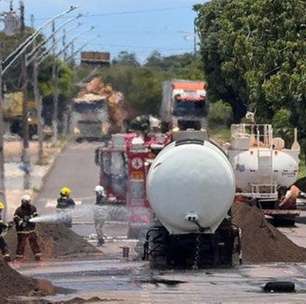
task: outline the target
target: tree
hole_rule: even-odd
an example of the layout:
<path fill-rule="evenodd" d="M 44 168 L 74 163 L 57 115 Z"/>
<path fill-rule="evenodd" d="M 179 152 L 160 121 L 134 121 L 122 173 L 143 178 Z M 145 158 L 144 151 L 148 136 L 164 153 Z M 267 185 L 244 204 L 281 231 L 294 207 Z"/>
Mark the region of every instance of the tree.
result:
<path fill-rule="evenodd" d="M 291 108 L 292 118 L 296 121 L 303 120 L 301 111 L 294 110 L 300 107 L 304 108 L 306 84 L 305 73 L 305 54 L 306 44 L 305 40 L 306 8 L 306 2 L 297 0 L 284 1 L 280 0 L 213 0 L 207 3 L 195 7 L 198 14 L 196 22 L 201 41 L 201 52 L 204 69 L 210 88 L 211 95 L 218 99 L 222 99 L 230 103 L 233 109 L 235 123 L 239 121 L 244 116 L 247 106 L 256 110 L 257 120 L 266 121 L 272 118 L 275 112 L 282 108 Z"/>
<path fill-rule="evenodd" d="M 162 96 L 162 82 L 174 78 L 196 80 L 203 79 L 202 67 L 200 58 L 188 53 L 180 55 L 174 55 L 163 57 L 158 51 L 154 51 L 147 59 L 145 65 L 136 64 L 134 55 L 126 52 L 121 52 L 115 60 L 116 64 L 107 69 L 101 69 L 100 74 L 105 83 L 110 83 L 115 89 L 120 91 L 124 94 L 127 104 L 135 111 L 137 115 L 144 114 L 158 114 Z"/>
<path fill-rule="evenodd" d="M 112 63 L 115 65 L 126 65 L 131 66 L 129 65 L 136 66 L 140 66 L 139 62 L 137 60 L 135 53 L 130 53 L 126 51 L 121 51 L 117 57 L 113 59 Z"/>

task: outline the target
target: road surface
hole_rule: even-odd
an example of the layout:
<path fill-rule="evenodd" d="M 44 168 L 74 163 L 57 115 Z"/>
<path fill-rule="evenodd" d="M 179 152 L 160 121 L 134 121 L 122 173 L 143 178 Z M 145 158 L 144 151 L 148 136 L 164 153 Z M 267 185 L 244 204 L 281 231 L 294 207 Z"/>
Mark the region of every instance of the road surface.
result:
<path fill-rule="evenodd" d="M 113 259 L 115 260 L 62 262 L 47 264 L 43 267 L 38 267 L 33 264 L 25 265 L 21 271 L 23 274 L 51 280 L 56 285 L 75 290 L 73 294 L 55 296 L 46 298 L 52 301 L 63 301 L 78 297 L 86 299 L 95 297 L 106 300 L 110 303 L 135 304 L 171 304 L 188 303 L 193 304 L 246 303 L 250 304 L 267 303 L 305 303 L 306 283 L 306 265 L 284 264 L 259 265 L 255 266 L 242 266 L 236 269 L 214 269 L 199 271 L 179 271 L 151 272 L 145 263 Z M 262 287 L 266 282 L 276 280 L 289 280 L 296 283 L 297 292 L 288 294 L 266 293 L 262 291 Z"/>
<path fill-rule="evenodd" d="M 101 248 L 106 257 L 100 260 L 82 260 L 47 262 L 40 264 L 25 264 L 19 269 L 23 274 L 48 279 L 58 286 L 74 290 L 72 294 L 55 296 L 47 299 L 54 301 L 68 300 L 75 297 L 89 298 L 96 296 L 111 303 L 142 303 L 146 304 L 157 303 L 188 303 L 192 304 L 215 303 L 305 303 L 306 289 L 306 265 L 296 264 L 280 264 L 251 266 L 245 265 L 235 269 L 222 269 L 195 271 L 182 271 L 152 272 L 146 263 L 141 261 L 133 261 L 135 242 L 126 239 L 127 224 L 114 222 L 109 224 L 106 230 L 106 234 L 113 237 Z M 89 207 L 94 204 L 94 195 L 93 191 L 98 179 L 98 170 L 94 163 L 94 151 L 98 144 L 94 143 L 85 143 L 81 144 L 70 144 L 58 158 L 38 198 L 37 204 L 41 213 L 50 213 L 55 212 L 55 199 L 61 186 L 67 186 L 72 189 L 74 198 L 83 206 Z M 292 281 L 296 283 L 297 293 L 289 294 L 269 294 L 263 293 L 261 287 L 267 282 L 277 280 Z M 87 237 L 94 232 L 92 214 L 85 213 L 75 219 L 73 230 L 85 237 Z M 130 260 L 121 259 L 121 246 L 128 246 L 131 250 Z M 95 240 L 91 240 L 94 245 Z"/>
<path fill-rule="evenodd" d="M 59 196 L 60 189 L 65 186 L 70 188 L 72 191 L 72 197 L 79 206 L 88 206 L 88 209 L 84 208 L 81 217 L 74 214 L 74 230 L 84 236 L 87 236 L 95 232 L 93 228 L 92 212 L 90 211 L 95 202 L 95 196 L 94 189 L 97 184 L 99 173 L 98 168 L 94 162 L 95 149 L 101 144 L 97 143 L 84 143 L 80 144 L 76 143 L 70 143 L 58 157 L 51 171 L 47 177 L 44 185 L 36 201 L 40 214 L 56 213 L 56 201 Z M 89 212 L 84 212 L 86 210 Z"/>

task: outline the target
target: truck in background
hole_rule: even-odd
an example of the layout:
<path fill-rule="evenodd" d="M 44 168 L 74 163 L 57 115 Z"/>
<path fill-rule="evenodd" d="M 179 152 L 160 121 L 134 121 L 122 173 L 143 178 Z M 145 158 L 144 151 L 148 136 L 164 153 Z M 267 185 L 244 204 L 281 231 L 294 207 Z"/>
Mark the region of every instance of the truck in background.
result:
<path fill-rule="evenodd" d="M 208 105 L 207 94 L 207 84 L 202 81 L 178 80 L 171 80 L 163 82 L 163 95 L 160 110 L 160 115 L 162 126 L 162 131 L 165 132 L 172 129 L 186 130 L 190 128 L 198 130 L 206 128 L 207 124 Z"/>
<path fill-rule="evenodd" d="M 72 118 L 73 130 L 74 136 L 76 141 L 80 142 L 84 140 L 102 140 L 108 133 L 109 124 L 108 119 L 108 108 L 107 103 L 104 96 L 97 95 L 93 94 L 86 94 L 81 97 L 74 99 L 73 108 L 73 120 Z"/>

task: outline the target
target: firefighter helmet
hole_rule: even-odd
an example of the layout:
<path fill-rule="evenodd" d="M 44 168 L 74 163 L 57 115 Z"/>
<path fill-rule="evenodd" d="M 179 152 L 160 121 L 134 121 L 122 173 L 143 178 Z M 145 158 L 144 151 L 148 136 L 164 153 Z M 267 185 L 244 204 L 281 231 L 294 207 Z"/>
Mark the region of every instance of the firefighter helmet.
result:
<path fill-rule="evenodd" d="M 5 208 L 5 204 L 1 201 L 0 202 L 0 210 Z"/>
<path fill-rule="evenodd" d="M 22 196 L 21 201 L 22 202 L 31 202 L 31 196 L 27 194 L 26 194 Z"/>
<path fill-rule="evenodd" d="M 100 194 L 104 194 L 104 187 L 100 185 L 97 185 L 95 188 L 95 192 Z"/>
<path fill-rule="evenodd" d="M 67 187 L 63 187 L 60 191 L 60 195 L 63 196 L 67 197 L 68 196 L 71 194 L 71 189 Z"/>

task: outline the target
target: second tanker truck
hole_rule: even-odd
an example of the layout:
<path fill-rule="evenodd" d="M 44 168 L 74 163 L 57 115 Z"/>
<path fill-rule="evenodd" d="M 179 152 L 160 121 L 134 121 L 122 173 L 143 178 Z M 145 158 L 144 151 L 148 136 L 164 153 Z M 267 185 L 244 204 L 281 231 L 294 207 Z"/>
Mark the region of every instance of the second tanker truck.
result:
<path fill-rule="evenodd" d="M 148 232 L 145 247 L 145 256 L 154 268 L 173 267 L 180 267 L 184 268 L 226 265 L 230 266 L 238 263 L 241 259 L 240 232 L 231 222 L 230 210 L 235 196 L 235 179 L 232 167 L 223 151 L 213 143 L 209 141 L 204 131 L 190 131 L 174 132 L 174 141 L 163 149 L 154 160 L 147 175 L 147 198 L 155 214 L 155 223 Z"/>

